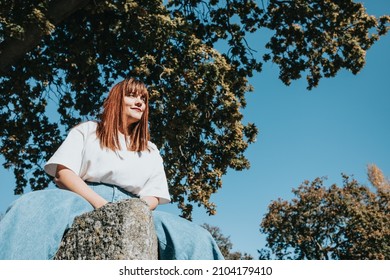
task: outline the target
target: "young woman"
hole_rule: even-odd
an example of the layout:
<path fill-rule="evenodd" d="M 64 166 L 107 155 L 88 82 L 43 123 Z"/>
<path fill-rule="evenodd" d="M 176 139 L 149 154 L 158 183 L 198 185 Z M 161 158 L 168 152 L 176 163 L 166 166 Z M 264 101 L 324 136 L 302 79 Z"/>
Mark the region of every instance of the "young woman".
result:
<path fill-rule="evenodd" d="M 13 203 L 0 223 L 0 259 L 52 259 L 56 253 L 65 230 L 70 227 L 75 217 L 83 213 L 102 207 L 109 202 L 135 197 L 145 200 L 152 212 L 159 245 L 159 255 L 161 259 L 223 259 L 215 241 L 205 229 L 177 216 L 154 210 L 159 204 L 169 203 L 170 199 L 162 158 L 156 146 L 149 141 L 148 120 L 148 91 L 144 84 L 134 79 L 126 79 L 113 86 L 105 102 L 102 115 L 98 122 L 89 121 L 80 124 L 72 129 L 60 147 L 44 166 L 46 172 L 53 177 L 58 189 L 31 192 L 22 196 Z"/>

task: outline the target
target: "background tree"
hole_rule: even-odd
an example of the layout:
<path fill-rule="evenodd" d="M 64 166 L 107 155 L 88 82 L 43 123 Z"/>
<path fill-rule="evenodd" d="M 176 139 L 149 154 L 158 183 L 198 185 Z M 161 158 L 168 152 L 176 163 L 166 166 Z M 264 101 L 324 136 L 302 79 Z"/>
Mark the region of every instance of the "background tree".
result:
<path fill-rule="evenodd" d="M 212 226 L 206 223 L 201 226 L 203 227 L 210 232 L 217 244 L 222 254 L 226 260 L 252 260 L 253 258 L 252 256 L 246 253 L 242 253 L 237 251 L 233 252 L 231 251 L 233 247 L 233 245 L 229 237 L 224 236 L 221 232 L 220 228 L 215 226 Z"/>
<path fill-rule="evenodd" d="M 388 178 L 384 176 L 383 172 L 374 164 L 369 164 L 367 167 L 368 173 L 367 171 L 369 181 L 376 189 L 381 191 L 384 192 L 390 192 L 390 182 Z"/>
<path fill-rule="evenodd" d="M 241 110 L 246 105 L 245 94 L 252 90 L 247 78 L 260 70 L 264 59 L 280 66 L 280 78 L 287 84 L 307 73 L 309 89 L 317 85 L 321 77 L 332 77 L 343 67 L 356 73 L 364 66 L 366 50 L 388 30 L 389 16 L 377 18 L 367 15 L 363 5 L 349 0 L 337 1 L 293 1 L 191 0 L 151 1 L 135 0 L 90 1 L 62 0 L 0 0 L 0 7 L 0 137 L 0 152 L 4 157 L 4 168 L 13 170 L 16 182 L 15 193 L 21 194 L 28 185 L 33 191 L 47 187 L 50 180 L 42 169 L 42 163 L 50 157 L 71 127 L 82 120 L 95 118 L 110 87 L 120 78 L 131 76 L 141 79 L 151 87 L 151 114 L 150 125 L 154 142 L 160 147 L 164 159 L 173 202 L 177 203 L 184 217 L 191 219 L 192 205 L 203 206 L 209 214 L 215 214 L 215 206 L 209 199 L 222 185 L 222 177 L 228 169 L 241 170 L 250 167 L 244 153 L 248 145 L 254 141 L 258 132 L 255 124 L 243 123 Z M 260 36 L 262 30 L 270 29 L 273 34 L 266 46 L 267 52 L 262 58 L 249 46 L 247 40 L 248 35 Z"/>
<path fill-rule="evenodd" d="M 374 193 L 369 187 L 360 184 L 355 180 L 343 174 L 343 186 L 339 187 L 334 184 L 328 188 L 323 185 L 323 179 L 318 178 L 311 182 L 306 181 L 297 189 L 292 190 L 295 196 L 290 202 L 281 199 L 272 202 L 261 224 L 261 232 L 267 235 L 267 246 L 278 259 L 390 259 L 390 187 L 379 168 L 372 164 L 368 169 L 369 178 L 375 189 Z"/>

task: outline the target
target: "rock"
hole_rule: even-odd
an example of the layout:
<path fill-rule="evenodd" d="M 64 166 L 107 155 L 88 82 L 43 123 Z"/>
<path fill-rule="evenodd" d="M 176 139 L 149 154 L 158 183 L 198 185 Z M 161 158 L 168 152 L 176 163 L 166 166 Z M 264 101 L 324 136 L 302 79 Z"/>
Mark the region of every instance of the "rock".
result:
<path fill-rule="evenodd" d="M 146 202 L 138 198 L 134 198 L 114 203 L 110 203 L 100 208 L 76 217 L 71 228 L 66 232 L 54 259 L 61 260 L 144 260 L 158 259 L 158 255 L 157 238 L 153 222 L 152 214 Z"/>

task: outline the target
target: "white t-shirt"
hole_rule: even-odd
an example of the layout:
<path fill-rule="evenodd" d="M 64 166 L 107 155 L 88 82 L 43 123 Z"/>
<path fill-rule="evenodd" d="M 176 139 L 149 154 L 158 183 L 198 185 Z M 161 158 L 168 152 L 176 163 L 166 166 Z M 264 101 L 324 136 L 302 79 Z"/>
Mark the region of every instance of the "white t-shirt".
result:
<path fill-rule="evenodd" d="M 159 204 L 169 203 L 170 199 L 166 177 L 163 165 L 163 161 L 157 148 L 153 143 L 149 142 L 149 147 L 150 151 L 140 152 L 129 151 L 126 149 L 125 136 L 121 133 L 119 137 L 121 146 L 121 150 L 115 151 L 105 148 L 101 149 L 99 140 L 96 135 L 97 122 L 89 121 L 80 124 L 70 130 L 69 134 L 59 148 L 44 166 L 45 171 L 54 178 L 58 164 L 63 165 L 72 170 L 85 181 L 110 184 L 115 185 L 131 193 L 141 196 L 154 196 L 159 198 Z"/>

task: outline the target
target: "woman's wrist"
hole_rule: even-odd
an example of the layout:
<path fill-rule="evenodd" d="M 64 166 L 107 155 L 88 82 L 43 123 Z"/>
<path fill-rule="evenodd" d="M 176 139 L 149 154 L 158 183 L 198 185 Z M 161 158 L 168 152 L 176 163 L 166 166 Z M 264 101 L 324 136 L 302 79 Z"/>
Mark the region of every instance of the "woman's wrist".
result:
<path fill-rule="evenodd" d="M 96 209 L 102 207 L 109 202 L 94 191 L 76 174 L 71 170 L 64 166 L 60 165 L 57 168 L 55 180 L 56 184 L 60 187 L 74 192 L 80 195 L 86 200 Z"/>
<path fill-rule="evenodd" d="M 96 209 L 100 208 L 101 207 L 102 207 L 108 203 L 108 201 L 100 197 L 99 197 L 95 200 L 91 200 L 90 202 L 92 206 Z"/>
<path fill-rule="evenodd" d="M 153 210 L 158 206 L 159 202 L 158 198 L 157 197 L 149 196 L 145 196 L 140 198 L 145 201 L 148 205 L 150 210 Z"/>

